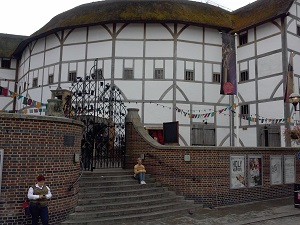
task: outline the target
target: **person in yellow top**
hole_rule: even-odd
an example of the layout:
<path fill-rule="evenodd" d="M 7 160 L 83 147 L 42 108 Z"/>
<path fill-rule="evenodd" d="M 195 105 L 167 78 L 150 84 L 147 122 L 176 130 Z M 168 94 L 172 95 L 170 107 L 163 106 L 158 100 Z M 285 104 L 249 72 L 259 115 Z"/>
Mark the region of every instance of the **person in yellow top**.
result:
<path fill-rule="evenodd" d="M 137 159 L 137 163 L 134 167 L 134 178 L 139 180 L 139 183 L 142 184 L 146 184 L 145 180 L 145 176 L 146 172 L 144 165 L 142 165 L 142 160 L 143 159 L 139 158 Z"/>

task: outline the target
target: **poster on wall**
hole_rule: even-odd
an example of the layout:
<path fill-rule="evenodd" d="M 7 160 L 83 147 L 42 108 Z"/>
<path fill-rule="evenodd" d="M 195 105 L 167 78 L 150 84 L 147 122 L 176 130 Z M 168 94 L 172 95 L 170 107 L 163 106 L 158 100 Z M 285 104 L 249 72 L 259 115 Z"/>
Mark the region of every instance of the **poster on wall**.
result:
<path fill-rule="evenodd" d="M 244 188 L 245 186 L 245 156 L 243 155 L 231 155 L 230 158 L 230 188 L 233 189 Z"/>
<path fill-rule="evenodd" d="M 251 156 L 248 156 L 248 166 L 249 170 L 248 179 L 248 187 L 251 187 L 262 186 L 262 156 L 260 155 L 255 155 Z"/>
<path fill-rule="evenodd" d="M 295 156 L 293 155 L 285 155 L 284 158 L 284 183 L 286 184 L 290 184 L 295 183 Z"/>
<path fill-rule="evenodd" d="M 3 167 L 3 163 L 4 153 L 4 149 L 0 149 L 0 194 L 1 192 L 2 181 Z"/>
<path fill-rule="evenodd" d="M 282 167 L 282 156 L 270 156 L 270 175 L 271 185 L 279 185 L 283 183 L 283 179 L 282 174 L 283 174 Z"/>

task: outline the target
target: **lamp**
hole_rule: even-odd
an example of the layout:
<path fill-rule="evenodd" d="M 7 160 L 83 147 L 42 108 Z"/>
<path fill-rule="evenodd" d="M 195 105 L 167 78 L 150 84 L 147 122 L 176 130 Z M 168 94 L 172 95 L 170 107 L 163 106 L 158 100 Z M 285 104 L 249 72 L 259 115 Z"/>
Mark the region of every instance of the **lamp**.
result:
<path fill-rule="evenodd" d="M 300 111 L 300 109 L 297 109 L 297 106 L 300 101 L 300 95 L 296 93 L 292 93 L 289 97 L 290 100 L 294 107 L 295 112 L 296 111 Z"/>

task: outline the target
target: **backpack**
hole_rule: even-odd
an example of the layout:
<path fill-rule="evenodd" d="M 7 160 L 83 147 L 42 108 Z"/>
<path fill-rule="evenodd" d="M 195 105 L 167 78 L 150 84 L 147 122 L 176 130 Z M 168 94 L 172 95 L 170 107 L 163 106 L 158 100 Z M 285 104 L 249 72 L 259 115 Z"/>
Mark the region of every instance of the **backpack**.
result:
<path fill-rule="evenodd" d="M 31 215 L 29 207 L 29 201 L 30 200 L 26 199 L 23 204 L 23 207 L 25 216 L 30 216 Z"/>

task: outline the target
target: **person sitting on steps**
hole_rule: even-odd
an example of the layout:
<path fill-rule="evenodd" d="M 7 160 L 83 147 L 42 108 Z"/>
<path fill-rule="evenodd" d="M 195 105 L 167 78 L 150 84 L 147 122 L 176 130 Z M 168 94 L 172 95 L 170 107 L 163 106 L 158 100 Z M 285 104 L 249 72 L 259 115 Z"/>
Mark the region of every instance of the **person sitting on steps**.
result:
<path fill-rule="evenodd" d="M 139 158 L 137 159 L 137 163 L 134 167 L 134 178 L 139 180 L 139 183 L 142 184 L 146 184 L 145 180 L 145 176 L 146 172 L 144 165 L 142 165 L 142 160 L 143 159 Z"/>

